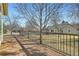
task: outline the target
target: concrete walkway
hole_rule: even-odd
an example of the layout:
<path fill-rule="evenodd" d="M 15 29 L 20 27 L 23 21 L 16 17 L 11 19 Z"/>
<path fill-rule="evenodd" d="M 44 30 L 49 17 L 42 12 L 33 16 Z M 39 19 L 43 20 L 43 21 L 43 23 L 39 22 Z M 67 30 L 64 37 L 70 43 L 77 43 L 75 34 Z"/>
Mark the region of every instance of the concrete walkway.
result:
<path fill-rule="evenodd" d="M 44 46 L 40 44 L 36 44 L 35 42 L 30 41 L 30 40 L 19 37 L 16 38 L 18 39 L 16 39 L 19 43 L 27 55 L 32 56 L 62 56 L 62 55 L 52 50 L 48 47 L 44 47 Z"/>

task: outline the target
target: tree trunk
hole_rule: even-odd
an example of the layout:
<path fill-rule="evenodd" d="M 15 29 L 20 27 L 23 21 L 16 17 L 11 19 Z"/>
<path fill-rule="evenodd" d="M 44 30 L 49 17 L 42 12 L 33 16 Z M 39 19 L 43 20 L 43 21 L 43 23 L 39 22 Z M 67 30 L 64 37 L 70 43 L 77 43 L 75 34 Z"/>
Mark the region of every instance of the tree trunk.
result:
<path fill-rule="evenodd" d="M 29 38 L 29 30 L 28 32 L 28 40 Z"/>
<path fill-rule="evenodd" d="M 42 7 L 41 9 L 42 6 L 40 4 L 40 44 L 42 44 Z"/>
<path fill-rule="evenodd" d="M 40 30 L 40 44 L 42 44 L 42 30 Z"/>

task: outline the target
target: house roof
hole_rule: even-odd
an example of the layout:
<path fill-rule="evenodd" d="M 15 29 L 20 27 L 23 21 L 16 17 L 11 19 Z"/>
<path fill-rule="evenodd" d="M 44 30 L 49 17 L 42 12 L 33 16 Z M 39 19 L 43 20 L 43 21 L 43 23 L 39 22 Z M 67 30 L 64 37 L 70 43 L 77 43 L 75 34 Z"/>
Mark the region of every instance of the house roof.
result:
<path fill-rule="evenodd" d="M 57 25 L 57 28 L 64 28 L 68 27 L 79 28 L 79 26 L 75 25 L 72 25 L 68 23 L 62 23 L 60 24 L 55 25 L 51 26 L 48 26 L 49 29 L 55 28 Z"/>
<path fill-rule="evenodd" d="M 66 24 L 60 24 L 61 28 L 63 25 L 63 29 L 66 25 L 67 26 L 75 28 L 79 28 L 79 26 L 75 25 L 73 25 L 68 23 Z"/>

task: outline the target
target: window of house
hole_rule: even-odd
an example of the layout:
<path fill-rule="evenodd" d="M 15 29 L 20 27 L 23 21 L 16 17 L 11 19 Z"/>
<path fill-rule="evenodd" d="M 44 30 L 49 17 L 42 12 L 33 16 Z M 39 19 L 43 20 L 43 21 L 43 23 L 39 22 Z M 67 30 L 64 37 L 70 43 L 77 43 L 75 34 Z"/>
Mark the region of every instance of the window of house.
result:
<path fill-rule="evenodd" d="M 67 31 L 70 32 L 70 30 Z"/>
<path fill-rule="evenodd" d="M 77 31 L 79 31 L 79 28 L 77 28 Z"/>
<path fill-rule="evenodd" d="M 63 33 L 63 30 L 60 31 Z"/>
<path fill-rule="evenodd" d="M 54 32 L 54 30 L 51 30 L 51 32 Z"/>

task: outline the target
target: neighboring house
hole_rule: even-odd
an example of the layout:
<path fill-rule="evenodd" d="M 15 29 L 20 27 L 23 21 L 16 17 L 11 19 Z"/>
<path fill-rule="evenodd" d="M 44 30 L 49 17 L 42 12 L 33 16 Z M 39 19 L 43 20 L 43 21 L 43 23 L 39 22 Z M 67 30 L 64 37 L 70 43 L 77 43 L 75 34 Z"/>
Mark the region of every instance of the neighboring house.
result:
<path fill-rule="evenodd" d="M 60 23 L 62 24 L 58 24 L 57 26 L 52 25 L 54 26 L 49 26 L 48 29 L 49 32 L 60 33 L 64 33 L 75 34 L 79 34 L 79 26 L 68 24 L 70 23 Z"/>
<path fill-rule="evenodd" d="M 13 32 L 10 34 L 16 35 L 20 35 L 20 30 L 22 29 L 18 26 L 14 27 L 16 28 L 13 28 L 11 32 Z"/>
<path fill-rule="evenodd" d="M 20 33 L 20 35 L 26 35 L 28 32 L 26 28 L 21 28 Z"/>

